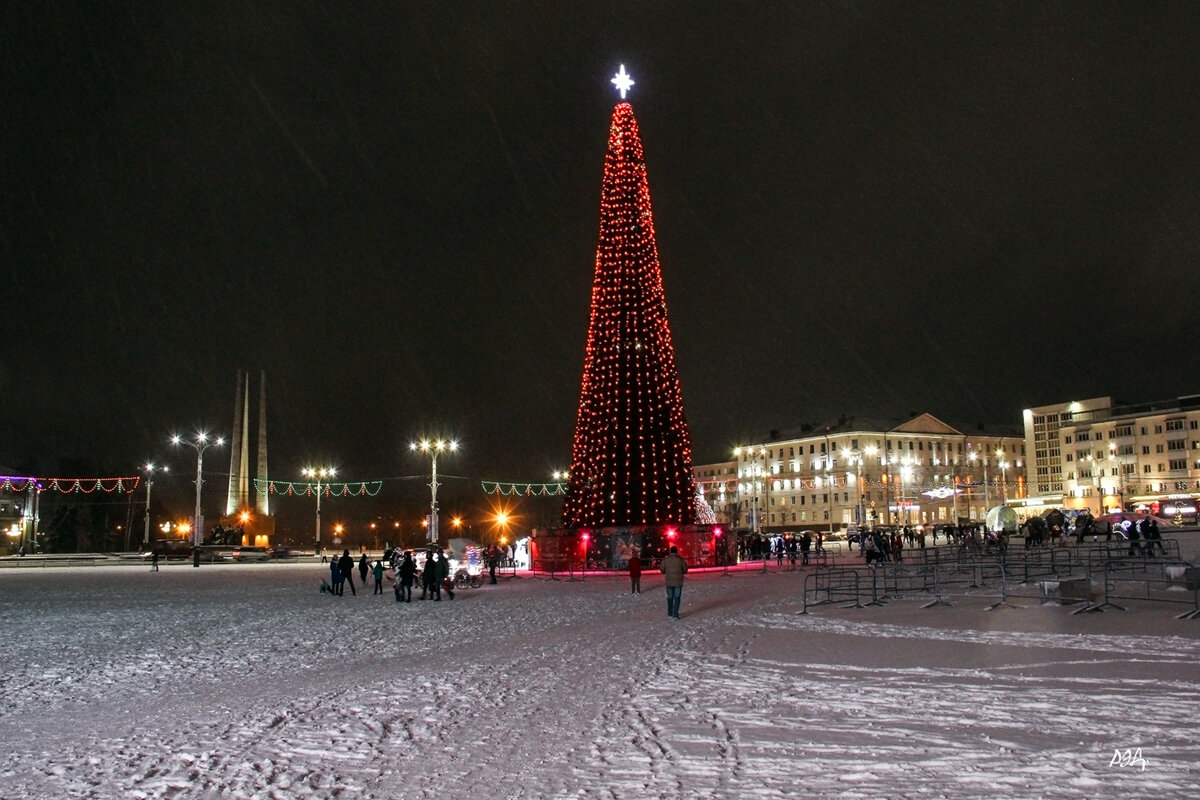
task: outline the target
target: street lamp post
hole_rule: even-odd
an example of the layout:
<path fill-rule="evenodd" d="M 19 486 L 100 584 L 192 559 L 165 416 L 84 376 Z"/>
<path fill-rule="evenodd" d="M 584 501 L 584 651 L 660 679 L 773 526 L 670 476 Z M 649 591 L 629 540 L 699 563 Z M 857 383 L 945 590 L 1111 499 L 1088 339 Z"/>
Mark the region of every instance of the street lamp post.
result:
<path fill-rule="evenodd" d="M 986 462 L 986 458 L 983 463 L 985 464 L 983 473 L 985 514 L 987 509 L 987 491 Z M 974 467 L 975 463 L 978 458 L 977 454 L 972 450 L 968 455 L 968 460 L 971 462 L 972 472 Z M 968 507 L 967 511 L 969 516 L 973 513 L 970 504 L 970 488 L 968 485 Z"/>
<path fill-rule="evenodd" d="M 907 499 L 906 490 L 906 484 L 912 476 L 913 470 L 911 465 L 907 463 L 903 463 L 901 467 L 901 503 L 904 509 L 904 518 L 905 526 L 910 525 L 910 507 Z"/>
<path fill-rule="evenodd" d="M 858 501 L 856 505 L 856 524 L 860 532 L 865 526 L 865 510 L 863 501 L 864 497 L 862 482 L 862 471 L 864 452 L 857 449 L 852 449 L 848 450 L 843 450 L 843 455 L 856 464 L 856 489 L 858 493 Z M 867 452 L 871 452 L 875 449 L 869 446 Z"/>
<path fill-rule="evenodd" d="M 170 471 L 168 466 L 155 467 L 151 462 L 145 465 L 144 470 L 147 474 L 146 485 L 146 497 L 143 544 L 145 546 L 149 546 L 150 542 L 150 504 L 151 488 L 153 484 L 153 475 L 156 470 L 164 472 Z"/>
<path fill-rule="evenodd" d="M 210 438 L 206 432 L 197 432 L 192 439 L 185 439 L 178 435 L 174 435 L 171 440 L 174 446 L 185 445 L 192 447 L 197 452 L 197 463 L 195 503 L 191 535 L 193 545 L 198 547 L 202 542 L 201 494 L 202 482 L 203 456 L 206 449 L 211 446 L 220 447 L 224 445 L 223 437 Z M 194 562 L 198 566 L 198 561 Z"/>
<path fill-rule="evenodd" d="M 829 530 L 828 538 L 831 542 L 833 538 L 833 515 L 834 485 L 836 480 L 831 470 L 833 464 L 831 454 L 822 454 L 822 458 L 825 472 L 825 485 L 827 500 L 827 518 Z"/>
<path fill-rule="evenodd" d="M 1115 486 L 1118 502 L 1118 510 L 1124 510 L 1124 503 L 1123 499 L 1124 487 L 1124 471 L 1118 455 L 1115 443 L 1110 443 L 1109 448 L 1109 459 L 1114 465 L 1113 471 L 1116 477 Z"/>
<path fill-rule="evenodd" d="M 437 478 L 437 458 L 440 453 L 447 452 L 456 452 L 459 444 L 454 440 L 443 440 L 437 439 L 410 443 L 410 450 L 417 451 L 427 454 L 431 457 L 431 511 L 427 530 L 430 543 L 438 543 L 438 515 L 437 492 L 438 483 Z"/>
<path fill-rule="evenodd" d="M 1103 502 L 1104 494 L 1102 482 L 1102 462 L 1090 453 L 1087 457 L 1091 464 L 1092 476 L 1096 487 L 1097 497 L 1098 513 L 1104 513 L 1104 507 Z"/>
<path fill-rule="evenodd" d="M 1008 464 L 1007 460 L 1002 460 L 998 463 L 1002 470 L 1002 505 L 1007 506 L 1007 491 L 1006 472 Z"/>
<path fill-rule="evenodd" d="M 315 479 L 316 510 L 315 515 L 315 553 L 319 556 L 321 552 L 320 533 L 321 528 L 320 517 L 320 502 L 323 488 L 321 484 L 322 480 L 336 476 L 336 469 L 332 467 L 306 467 L 302 469 L 302 476 L 311 479 Z"/>
<path fill-rule="evenodd" d="M 986 455 L 984 455 L 982 461 L 984 492 L 984 510 L 985 518 L 987 512 L 989 509 L 989 499 L 988 495 L 989 483 L 987 472 L 988 460 Z"/>

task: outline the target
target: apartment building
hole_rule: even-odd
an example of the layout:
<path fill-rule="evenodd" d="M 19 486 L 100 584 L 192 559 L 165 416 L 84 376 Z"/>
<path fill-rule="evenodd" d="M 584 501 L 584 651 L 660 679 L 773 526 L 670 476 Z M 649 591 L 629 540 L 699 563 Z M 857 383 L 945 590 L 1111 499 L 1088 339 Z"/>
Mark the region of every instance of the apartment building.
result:
<path fill-rule="evenodd" d="M 1200 496 L 1200 394 L 1131 405 L 1115 402 L 1109 396 L 1025 409 L 1024 418 L 1026 449 L 1032 453 L 1026 478 L 1037 494 L 1066 508 L 1089 508 L 1094 514 L 1118 509 L 1141 510 L 1195 525 L 1197 501 Z"/>
<path fill-rule="evenodd" d="M 695 466 L 696 481 L 721 521 L 739 529 L 770 533 L 809 530 L 840 531 L 854 524 L 885 525 L 948 523 L 966 519 L 982 520 L 988 508 L 1002 503 L 1019 504 L 1027 497 L 1025 455 L 1026 443 L 1018 428 L 952 426 L 928 413 L 904 421 L 842 418 L 831 424 L 806 426 L 789 433 L 772 432 L 764 441 L 744 443 L 733 450 L 733 461 Z"/>

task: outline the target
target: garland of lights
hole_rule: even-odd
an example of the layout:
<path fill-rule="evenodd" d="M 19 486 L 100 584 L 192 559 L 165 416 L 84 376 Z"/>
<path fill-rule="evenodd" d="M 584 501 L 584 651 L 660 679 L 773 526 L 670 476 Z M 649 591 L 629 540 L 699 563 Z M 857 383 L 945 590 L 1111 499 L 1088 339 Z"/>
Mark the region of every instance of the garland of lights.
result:
<path fill-rule="evenodd" d="M 136 490 L 141 480 L 140 476 L 132 476 L 108 478 L 64 478 L 56 477 L 48 478 L 5 476 L 0 476 L 0 491 L 19 493 L 26 491 L 31 483 L 38 492 L 55 491 L 61 494 L 91 494 L 97 491 L 108 493 L 121 492 L 132 492 Z"/>
<path fill-rule="evenodd" d="M 567 491 L 567 484 L 561 483 L 504 483 L 493 481 L 481 481 L 482 490 L 487 494 L 505 496 L 546 496 L 565 495 Z"/>
<path fill-rule="evenodd" d="M 849 477 L 832 477 L 828 478 L 790 478 L 794 486 L 790 489 L 772 489 L 773 492 L 815 490 L 822 488 L 827 483 L 832 482 L 835 488 L 846 489 L 854 484 Z M 740 483 L 734 479 L 727 481 L 703 482 L 699 484 L 702 493 L 709 494 L 716 492 L 735 493 Z M 864 478 L 861 482 L 862 487 L 881 489 L 901 486 L 901 482 L 881 480 L 868 480 Z M 947 487 L 946 481 L 935 484 L 916 484 L 904 481 L 903 486 L 907 489 L 918 489 L 923 492 Z M 985 484 L 981 482 L 959 481 L 957 487 L 964 489 L 982 488 Z M 990 487 L 1002 486 L 1003 482 L 997 477 L 992 477 L 986 484 Z M 784 479 L 771 480 L 772 486 Z M 1016 485 L 1020 481 L 1009 481 L 1008 485 Z M 1200 481 L 1196 487 L 1200 490 Z"/>
<path fill-rule="evenodd" d="M 259 494 L 270 495 L 305 496 L 315 496 L 318 492 L 324 497 L 375 496 L 382 490 L 383 481 L 351 483 L 313 483 L 254 479 L 255 489 Z"/>

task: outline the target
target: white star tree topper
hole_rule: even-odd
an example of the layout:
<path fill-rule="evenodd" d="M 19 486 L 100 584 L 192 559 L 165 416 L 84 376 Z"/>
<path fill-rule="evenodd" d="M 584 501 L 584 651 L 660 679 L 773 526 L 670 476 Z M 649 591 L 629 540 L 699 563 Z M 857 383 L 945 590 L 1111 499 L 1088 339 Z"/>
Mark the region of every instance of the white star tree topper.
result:
<path fill-rule="evenodd" d="M 620 93 L 621 99 L 625 100 L 627 91 L 635 84 L 630 75 L 626 73 L 624 65 L 622 63 L 618 72 L 611 81 L 616 87 Z"/>

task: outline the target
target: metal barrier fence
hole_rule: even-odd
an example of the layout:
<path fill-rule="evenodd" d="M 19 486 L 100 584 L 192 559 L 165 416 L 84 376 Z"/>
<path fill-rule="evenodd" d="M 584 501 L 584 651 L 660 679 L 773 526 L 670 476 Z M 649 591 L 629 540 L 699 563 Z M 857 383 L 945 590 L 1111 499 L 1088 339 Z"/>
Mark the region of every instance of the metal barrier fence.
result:
<path fill-rule="evenodd" d="M 1161 540 L 1161 554 L 1139 550 L 1130 557 L 1128 542 L 1099 542 L 1068 547 L 1046 547 L 1020 551 L 984 553 L 978 549 L 952 546 L 905 551 L 903 561 L 877 562 L 871 566 L 821 567 L 806 572 L 803 590 L 803 614 L 809 607 L 841 602 L 857 608 L 886 604 L 891 599 L 932 594 L 934 599 L 923 606 L 952 605 L 949 596 L 986 596 L 994 592 L 998 602 L 987 608 L 1014 607 L 1009 598 L 1048 600 L 1081 605 L 1074 613 L 1124 609 L 1114 599 L 1191 604 L 1192 608 L 1176 617 L 1190 619 L 1200 617 L 1200 569 L 1180 559 L 1177 540 Z"/>

